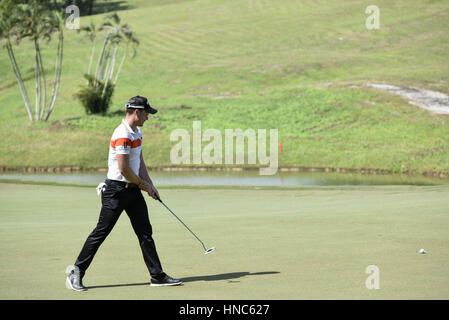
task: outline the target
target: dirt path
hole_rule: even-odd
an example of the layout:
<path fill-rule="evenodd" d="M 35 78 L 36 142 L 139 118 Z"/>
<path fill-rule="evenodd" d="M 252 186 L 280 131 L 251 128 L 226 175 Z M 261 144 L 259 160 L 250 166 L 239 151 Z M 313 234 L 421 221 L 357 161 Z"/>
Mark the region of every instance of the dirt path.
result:
<path fill-rule="evenodd" d="M 393 85 L 381 84 L 374 84 L 368 83 L 364 85 L 366 86 L 390 92 L 401 96 L 408 100 L 408 102 L 436 114 L 449 114 L 449 96 L 445 94 L 439 92 L 422 89 L 418 88 L 406 87 L 401 87 Z"/>

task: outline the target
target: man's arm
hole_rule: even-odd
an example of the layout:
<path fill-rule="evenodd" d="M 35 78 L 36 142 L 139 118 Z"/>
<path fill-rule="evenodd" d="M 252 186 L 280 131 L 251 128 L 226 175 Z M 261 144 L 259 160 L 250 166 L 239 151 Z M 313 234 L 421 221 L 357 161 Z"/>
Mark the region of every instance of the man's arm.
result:
<path fill-rule="evenodd" d="M 149 176 L 148 171 L 143 158 L 142 151 L 140 155 L 140 160 L 139 177 L 150 185 L 152 191 L 147 193 L 156 200 L 159 200 L 159 194 L 152 181 L 150 177 Z"/>
<path fill-rule="evenodd" d="M 140 189 L 146 191 L 150 196 L 156 200 L 160 198 L 157 190 L 154 186 L 149 176 L 144 162 L 143 161 L 143 157 L 141 153 L 141 162 L 139 170 L 139 176 L 135 175 L 135 174 L 132 170 L 129 165 L 129 154 L 117 154 L 118 167 L 121 174 L 129 181 L 138 185 Z"/>
<path fill-rule="evenodd" d="M 145 164 L 142 153 L 141 152 L 140 159 L 140 164 L 139 173 L 139 177 L 150 184 L 151 185 L 153 185 L 152 181 L 150 178 Z"/>
<path fill-rule="evenodd" d="M 129 155 L 127 154 L 117 154 L 118 168 L 120 172 L 126 179 L 127 180 L 138 185 L 140 185 L 143 181 L 137 176 L 136 176 L 132 170 L 129 165 Z"/>
<path fill-rule="evenodd" d="M 118 167 L 121 174 L 129 181 L 138 185 L 140 189 L 146 191 L 152 197 L 157 200 L 158 194 L 153 185 L 150 179 L 148 183 L 148 181 L 136 175 L 132 170 L 129 165 L 129 154 L 117 154 Z"/>

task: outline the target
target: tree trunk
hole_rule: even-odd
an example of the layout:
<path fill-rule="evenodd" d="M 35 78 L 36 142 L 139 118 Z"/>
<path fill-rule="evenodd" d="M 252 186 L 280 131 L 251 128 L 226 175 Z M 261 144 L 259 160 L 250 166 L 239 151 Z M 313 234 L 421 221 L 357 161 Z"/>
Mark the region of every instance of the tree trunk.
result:
<path fill-rule="evenodd" d="M 39 120 L 41 101 L 41 78 L 40 74 L 39 53 L 39 46 L 37 40 L 34 40 L 35 50 L 35 79 L 36 95 L 35 116 L 35 120 Z"/>
<path fill-rule="evenodd" d="M 110 72 L 108 69 L 109 74 L 106 74 L 106 79 L 104 83 L 104 87 L 102 93 L 102 97 L 103 99 L 106 92 L 107 86 L 109 82 L 109 81 L 112 77 L 114 69 L 116 58 L 118 47 L 117 43 L 115 46 L 113 55 L 110 67 Z"/>
<path fill-rule="evenodd" d="M 21 75 L 20 70 L 17 64 L 11 44 L 9 39 L 8 37 L 6 47 L 9 57 L 12 68 L 17 80 L 21 93 L 25 103 L 25 105 L 30 121 L 33 121 L 33 117 L 27 92 Z"/>
<path fill-rule="evenodd" d="M 118 79 L 119 74 L 121 70 L 125 60 L 127 56 L 128 48 L 128 44 L 127 44 L 124 55 L 123 56 L 120 64 L 116 74 L 115 79 L 113 83 L 115 85 Z"/>
<path fill-rule="evenodd" d="M 90 76 L 92 64 L 94 56 L 95 50 L 95 39 L 94 39 L 91 53 L 87 75 Z M 87 80 L 87 85 L 89 84 L 89 80 Z"/>
<path fill-rule="evenodd" d="M 98 79 L 102 81 L 104 83 L 106 77 L 105 76 L 107 73 L 109 69 L 110 63 L 110 51 L 109 46 L 106 50 L 100 72 Z"/>
<path fill-rule="evenodd" d="M 117 52 L 118 50 L 118 44 L 115 45 L 113 56 L 112 59 L 112 65 L 111 70 L 109 75 L 109 79 L 112 79 L 113 73 L 115 68 Z"/>
<path fill-rule="evenodd" d="M 108 42 L 110 34 L 110 32 L 109 31 L 105 37 L 105 39 L 103 45 L 102 50 L 99 57 L 96 68 L 94 83 L 94 87 L 98 86 L 97 80 L 99 75 L 101 65 L 103 61 L 103 58 L 106 46 Z"/>
<path fill-rule="evenodd" d="M 45 121 L 47 121 L 50 115 L 53 110 L 58 93 L 60 82 L 62 70 L 63 47 L 63 31 L 61 30 L 59 35 L 58 44 L 57 57 L 55 69 L 55 75 L 52 95 L 50 100 L 50 104 L 45 118 Z"/>
<path fill-rule="evenodd" d="M 41 55 L 40 48 L 39 49 L 38 54 L 39 60 L 41 80 L 41 89 L 43 86 L 42 104 L 39 116 L 39 120 L 41 120 L 47 107 L 46 103 L 47 97 L 46 83 L 46 79 L 44 67 Z"/>

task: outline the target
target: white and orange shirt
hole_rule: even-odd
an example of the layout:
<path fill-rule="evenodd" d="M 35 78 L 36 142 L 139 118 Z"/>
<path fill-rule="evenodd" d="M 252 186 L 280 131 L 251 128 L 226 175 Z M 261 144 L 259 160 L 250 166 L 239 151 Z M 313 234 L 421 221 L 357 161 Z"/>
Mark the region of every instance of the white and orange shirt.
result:
<path fill-rule="evenodd" d="M 129 165 L 132 171 L 139 177 L 140 159 L 142 144 L 142 135 L 139 127 L 134 132 L 124 119 L 123 119 L 121 124 L 115 130 L 111 138 L 108 161 L 108 171 L 107 178 L 111 180 L 124 181 L 129 182 L 120 172 L 116 155 L 119 154 L 129 154 Z"/>

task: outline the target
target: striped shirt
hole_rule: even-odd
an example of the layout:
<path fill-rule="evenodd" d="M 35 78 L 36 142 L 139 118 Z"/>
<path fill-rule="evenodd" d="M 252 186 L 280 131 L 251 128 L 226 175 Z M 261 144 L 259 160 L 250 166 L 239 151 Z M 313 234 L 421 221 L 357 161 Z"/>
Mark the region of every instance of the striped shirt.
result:
<path fill-rule="evenodd" d="M 107 179 L 113 180 L 129 182 L 120 172 L 116 154 L 129 154 L 129 165 L 132 171 L 139 177 L 140 159 L 142 144 L 142 135 L 140 129 L 136 127 L 136 131 L 133 131 L 126 121 L 123 119 L 121 124 L 115 130 L 111 138 L 108 159 L 108 170 Z"/>

